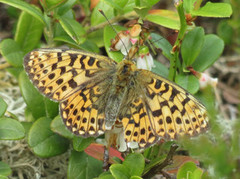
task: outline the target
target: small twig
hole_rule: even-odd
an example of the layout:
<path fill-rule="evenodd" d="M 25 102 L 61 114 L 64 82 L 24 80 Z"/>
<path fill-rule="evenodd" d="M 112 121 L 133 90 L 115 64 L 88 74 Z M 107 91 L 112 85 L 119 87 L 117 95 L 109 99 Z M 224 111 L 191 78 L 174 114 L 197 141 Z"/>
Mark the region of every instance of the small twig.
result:
<path fill-rule="evenodd" d="M 175 144 L 174 143 L 171 147 L 169 152 L 167 156 L 163 162 L 156 165 L 147 172 L 143 177 L 144 178 L 150 178 L 154 176 L 155 174 L 160 173 L 162 172 L 163 168 L 164 168 L 172 163 L 172 159 L 174 154 L 178 147 L 179 146 Z"/>
<path fill-rule="evenodd" d="M 109 169 L 109 147 L 104 146 L 104 150 L 103 163 L 103 167 L 102 167 L 104 171 L 108 171 Z"/>

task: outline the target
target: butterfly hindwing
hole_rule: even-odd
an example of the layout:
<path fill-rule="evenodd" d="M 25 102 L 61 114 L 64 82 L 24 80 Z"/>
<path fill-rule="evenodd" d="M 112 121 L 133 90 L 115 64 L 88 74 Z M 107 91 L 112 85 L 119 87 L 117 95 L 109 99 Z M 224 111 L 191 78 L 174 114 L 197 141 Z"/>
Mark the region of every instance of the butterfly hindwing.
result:
<path fill-rule="evenodd" d="M 128 111 L 121 120 L 122 122 L 125 133 L 124 132 L 126 142 L 137 142 L 141 148 L 144 148 L 151 145 L 157 141 L 159 137 L 155 135 L 150 122 L 147 109 L 145 104 L 142 98 L 138 97 L 133 100 L 133 101 L 128 107 Z"/>
<path fill-rule="evenodd" d="M 31 52 L 24 57 L 24 63 L 25 69 L 33 83 L 39 90 L 41 92 L 48 97 L 54 100 L 60 101 L 65 99 L 75 92 L 83 87 L 91 81 L 96 81 L 95 77 L 96 78 L 109 69 L 114 69 L 115 63 L 114 61 L 106 57 L 90 53 L 73 50 L 51 49 L 40 49 Z"/>
<path fill-rule="evenodd" d="M 88 85 L 82 89 L 76 92 L 68 98 L 60 103 L 60 107 L 61 115 L 65 124 L 74 134 L 84 136 L 82 137 L 97 136 L 104 133 L 105 129 L 105 115 L 103 110 L 101 110 L 101 106 L 105 104 L 100 103 L 106 92 L 106 91 L 101 90 L 100 87 L 102 85 L 96 84 L 90 84 Z"/>

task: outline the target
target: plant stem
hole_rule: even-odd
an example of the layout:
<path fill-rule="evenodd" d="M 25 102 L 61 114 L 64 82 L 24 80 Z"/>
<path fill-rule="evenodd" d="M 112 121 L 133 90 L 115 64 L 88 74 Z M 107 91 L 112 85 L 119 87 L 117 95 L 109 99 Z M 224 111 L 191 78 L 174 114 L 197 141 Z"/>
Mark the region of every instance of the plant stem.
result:
<path fill-rule="evenodd" d="M 186 21 L 185 16 L 183 5 L 183 3 L 184 2 L 180 1 L 179 2 L 176 6 L 180 21 L 180 30 L 179 30 L 177 39 L 174 45 L 171 53 L 173 54 L 174 58 L 170 62 L 169 79 L 173 81 L 174 81 L 176 74 L 177 68 L 179 71 L 179 73 L 182 73 L 182 69 L 181 66 L 182 66 L 180 62 L 179 55 L 181 44 L 182 41 L 185 35 L 187 29 L 187 25 Z"/>

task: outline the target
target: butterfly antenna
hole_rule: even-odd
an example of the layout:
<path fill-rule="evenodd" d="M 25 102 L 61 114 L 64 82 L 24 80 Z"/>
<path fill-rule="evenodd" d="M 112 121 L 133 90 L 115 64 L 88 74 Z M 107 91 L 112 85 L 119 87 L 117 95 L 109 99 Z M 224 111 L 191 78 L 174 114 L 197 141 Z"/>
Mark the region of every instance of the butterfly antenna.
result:
<path fill-rule="evenodd" d="M 154 43 L 159 41 L 165 38 L 165 39 L 170 36 L 176 33 L 176 31 L 174 31 L 170 33 L 165 37 L 161 37 L 161 38 L 154 41 L 150 41 L 150 42 L 153 46 Z"/>
<path fill-rule="evenodd" d="M 99 11 L 105 18 L 109 24 L 110 26 L 116 34 L 119 39 L 122 43 L 124 47 L 125 51 L 126 49 L 127 56 L 129 56 L 128 51 L 124 43 L 118 34 L 118 33 L 114 27 L 112 25 L 104 13 L 100 8 Z"/>

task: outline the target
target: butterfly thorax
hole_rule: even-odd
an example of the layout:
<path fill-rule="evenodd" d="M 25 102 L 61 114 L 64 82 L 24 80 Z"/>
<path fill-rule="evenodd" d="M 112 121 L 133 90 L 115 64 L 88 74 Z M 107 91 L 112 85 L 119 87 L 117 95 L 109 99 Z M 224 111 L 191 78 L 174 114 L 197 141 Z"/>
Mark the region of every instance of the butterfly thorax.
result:
<path fill-rule="evenodd" d="M 120 62 L 117 66 L 117 82 L 121 83 L 125 83 L 122 85 L 129 85 L 126 83 L 129 83 L 131 78 L 134 74 L 134 73 L 136 70 L 136 66 L 132 61 L 128 60 L 124 60 Z"/>
<path fill-rule="evenodd" d="M 133 80 L 134 73 L 136 72 L 136 67 L 134 63 L 128 60 L 124 60 L 118 64 L 117 67 L 117 72 L 112 85 L 111 89 L 109 90 L 109 94 L 105 110 L 106 124 L 106 128 L 109 129 L 113 126 L 120 111 L 120 109 L 128 91 L 129 87 L 130 87 Z"/>

